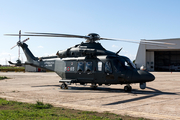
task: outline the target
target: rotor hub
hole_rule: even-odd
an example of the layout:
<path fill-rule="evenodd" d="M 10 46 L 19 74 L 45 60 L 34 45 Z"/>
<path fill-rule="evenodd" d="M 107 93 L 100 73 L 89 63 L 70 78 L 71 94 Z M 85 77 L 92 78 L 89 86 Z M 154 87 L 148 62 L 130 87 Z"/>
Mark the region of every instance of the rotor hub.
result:
<path fill-rule="evenodd" d="M 89 36 L 88 40 L 87 38 L 87 42 L 94 42 L 98 40 L 100 40 L 100 38 L 99 34 L 95 33 L 91 33 L 86 36 Z"/>
<path fill-rule="evenodd" d="M 21 46 L 22 42 L 21 44 L 21 41 L 18 41 L 17 44 L 19 46 Z"/>

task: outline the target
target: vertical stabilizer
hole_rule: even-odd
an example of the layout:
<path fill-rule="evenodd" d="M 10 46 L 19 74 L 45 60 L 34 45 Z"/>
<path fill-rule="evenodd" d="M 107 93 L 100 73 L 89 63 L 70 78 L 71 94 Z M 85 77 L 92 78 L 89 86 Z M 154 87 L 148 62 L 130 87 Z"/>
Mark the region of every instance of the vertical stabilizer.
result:
<path fill-rule="evenodd" d="M 25 55 L 26 55 L 27 59 L 28 62 L 31 63 L 34 61 L 37 61 L 39 59 L 35 57 L 29 49 L 27 44 L 25 43 L 24 43 L 19 46 L 21 46 L 23 50 Z"/>

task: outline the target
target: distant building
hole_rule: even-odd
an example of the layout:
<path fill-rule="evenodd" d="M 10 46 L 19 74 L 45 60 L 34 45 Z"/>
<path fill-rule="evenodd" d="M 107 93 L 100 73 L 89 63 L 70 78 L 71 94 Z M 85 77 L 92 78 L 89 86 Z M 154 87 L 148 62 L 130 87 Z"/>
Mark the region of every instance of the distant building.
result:
<path fill-rule="evenodd" d="M 165 46 L 161 46 L 162 44 L 151 45 L 149 44 L 142 44 L 142 42 L 140 43 L 137 54 L 136 58 L 135 63 L 138 69 L 139 68 L 142 66 L 145 66 L 147 70 L 152 71 L 180 71 L 180 38 L 176 38 L 178 39 L 166 39 L 156 40 L 152 40 L 150 41 L 161 42 L 174 43 L 177 45 L 168 45 L 167 47 Z"/>
<path fill-rule="evenodd" d="M 37 67 L 34 67 L 30 65 L 25 65 L 25 72 L 43 72 L 45 71 Z"/>

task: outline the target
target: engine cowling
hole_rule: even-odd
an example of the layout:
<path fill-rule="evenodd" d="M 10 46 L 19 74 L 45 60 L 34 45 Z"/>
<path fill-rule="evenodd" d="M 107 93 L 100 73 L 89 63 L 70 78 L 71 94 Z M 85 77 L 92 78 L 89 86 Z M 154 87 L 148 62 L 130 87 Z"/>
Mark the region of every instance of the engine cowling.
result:
<path fill-rule="evenodd" d="M 90 56 L 95 56 L 96 54 L 96 50 L 94 49 L 89 49 L 83 48 L 85 49 L 80 48 L 82 49 L 70 49 L 59 51 L 58 51 L 56 55 L 58 55 L 59 58 L 73 57 L 77 57 Z"/>

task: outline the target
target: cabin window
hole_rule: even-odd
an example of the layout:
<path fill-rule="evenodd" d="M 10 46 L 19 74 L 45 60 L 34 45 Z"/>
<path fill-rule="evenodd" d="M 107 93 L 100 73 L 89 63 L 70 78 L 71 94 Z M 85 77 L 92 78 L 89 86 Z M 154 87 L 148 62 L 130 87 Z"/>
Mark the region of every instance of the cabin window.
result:
<path fill-rule="evenodd" d="M 93 66 L 92 62 L 86 62 L 85 70 L 87 74 L 88 73 L 92 72 L 93 68 Z"/>
<path fill-rule="evenodd" d="M 108 60 L 105 64 L 105 72 L 108 73 L 112 73 L 112 67 L 110 62 Z"/>
<path fill-rule="evenodd" d="M 98 63 L 98 71 L 102 71 L 102 62 L 100 60 Z"/>
<path fill-rule="evenodd" d="M 77 70 L 80 74 L 81 73 L 84 71 L 84 62 L 78 62 Z"/>

